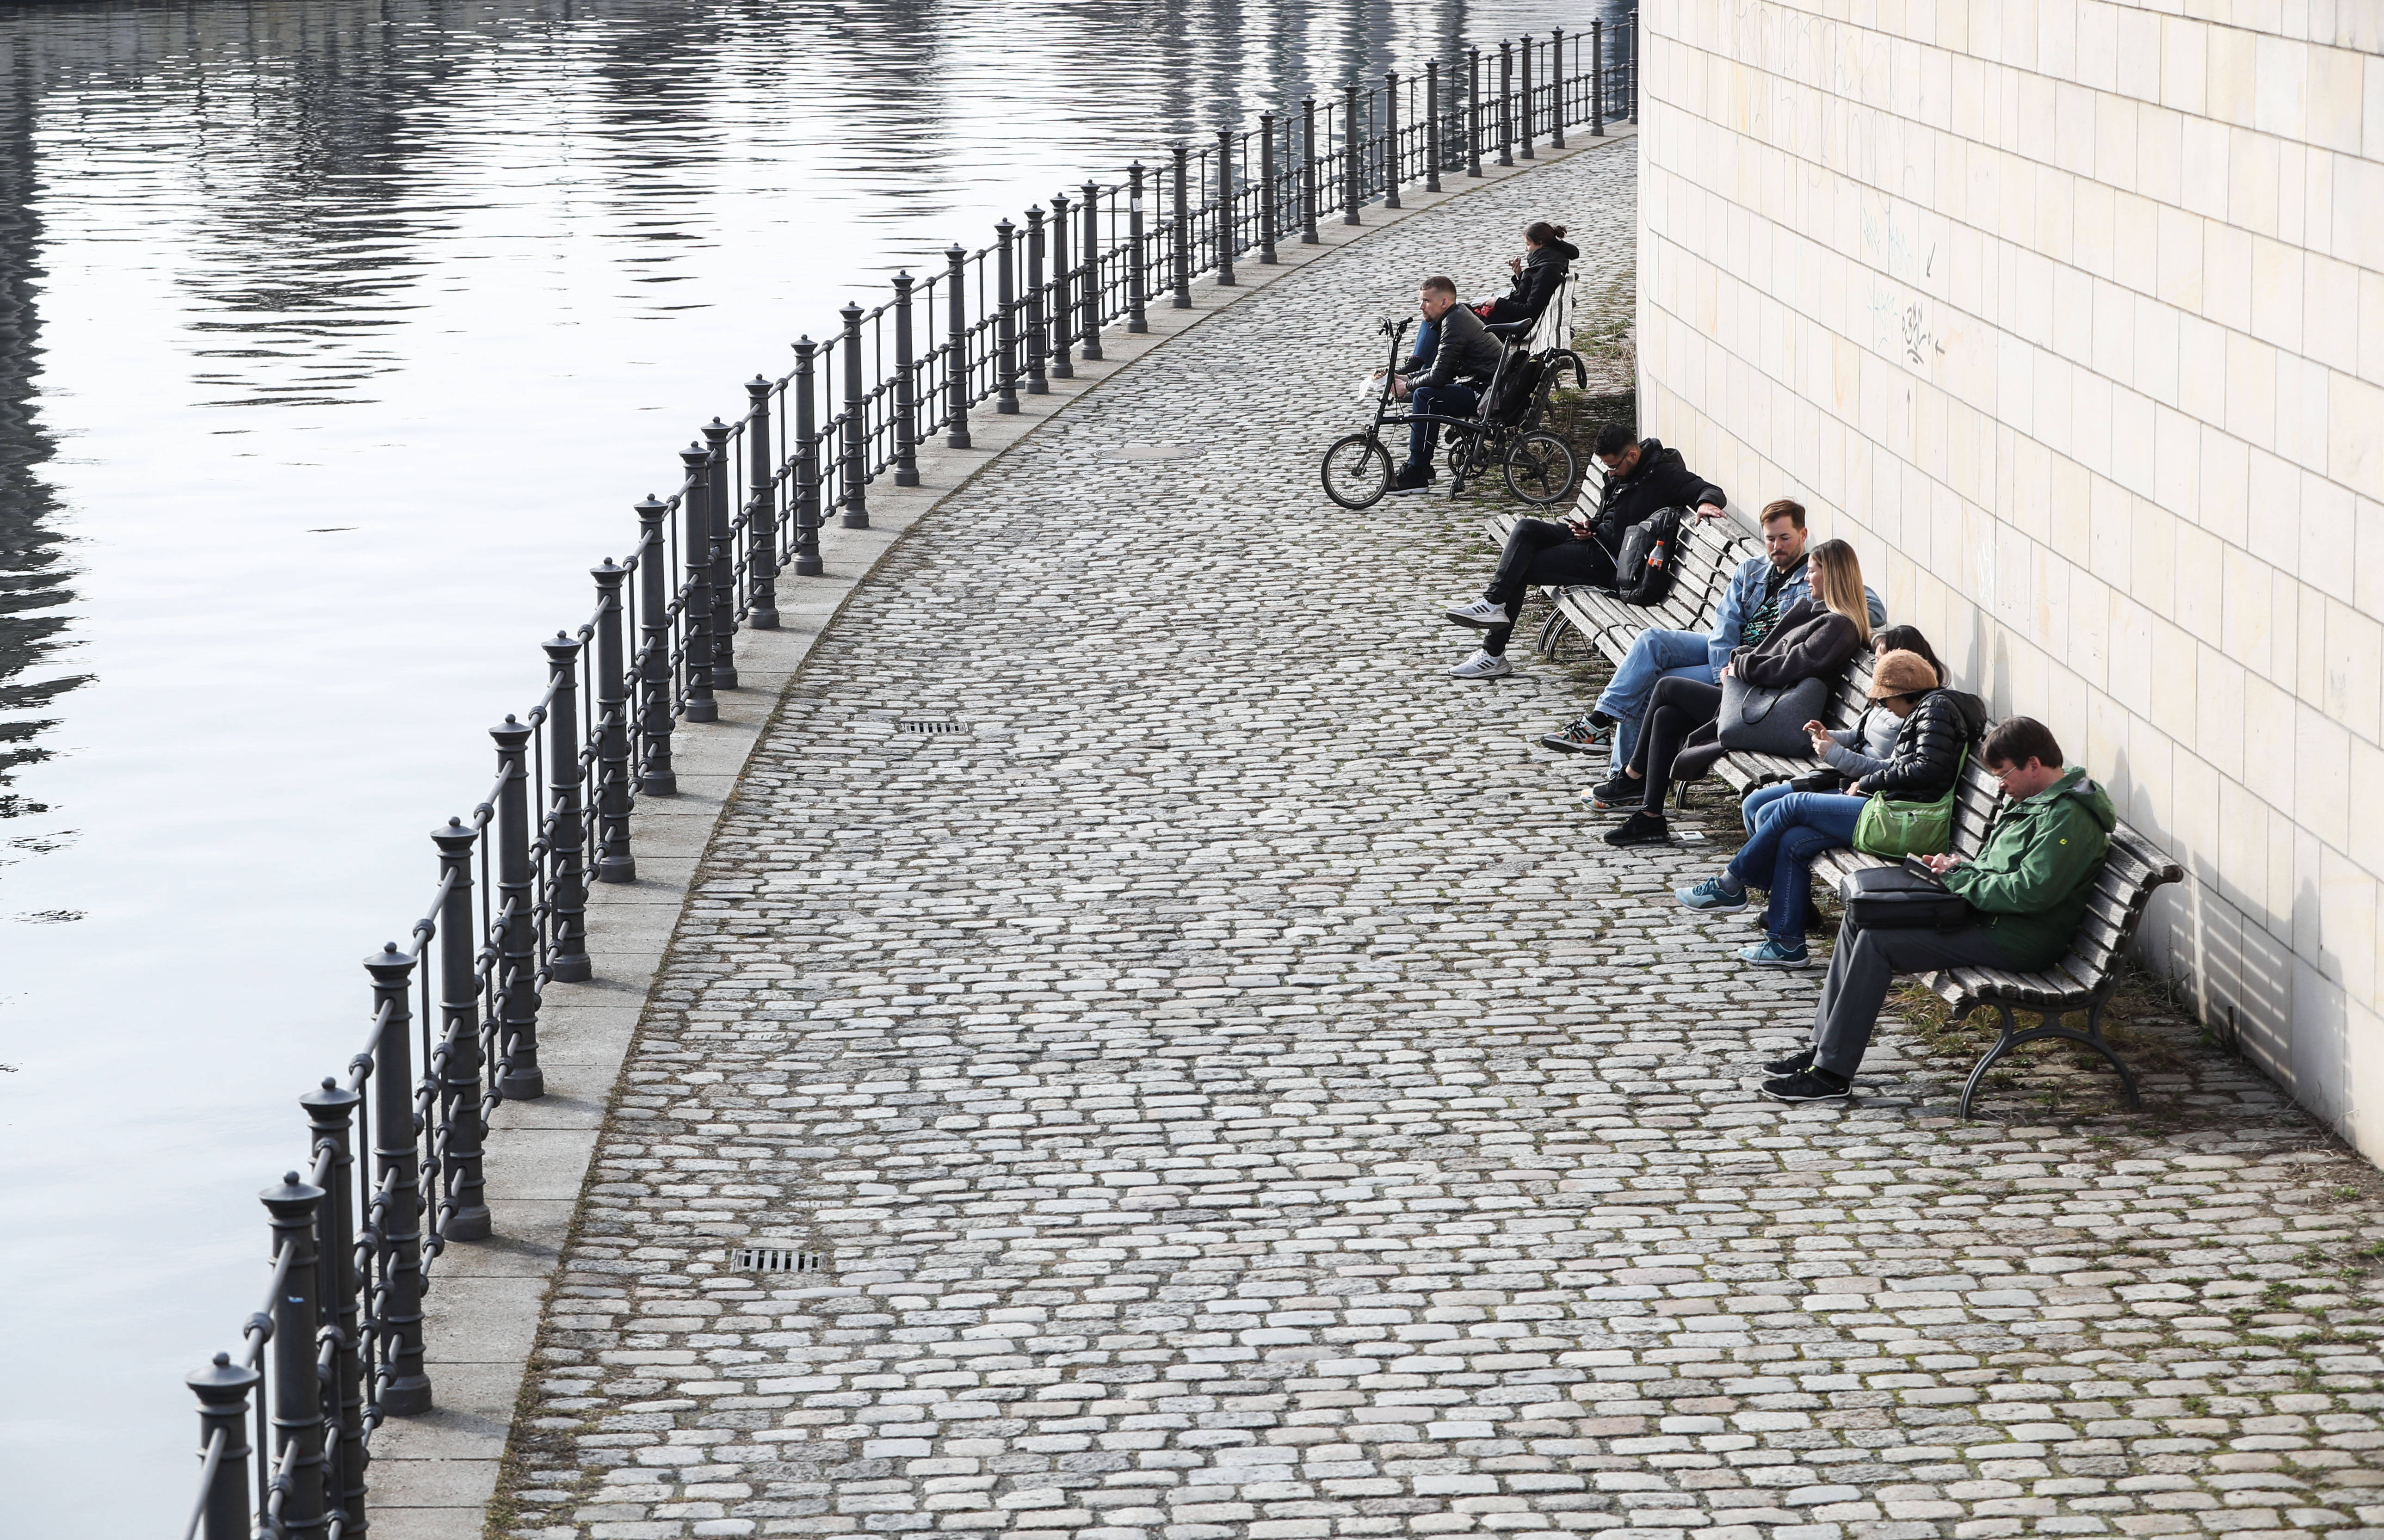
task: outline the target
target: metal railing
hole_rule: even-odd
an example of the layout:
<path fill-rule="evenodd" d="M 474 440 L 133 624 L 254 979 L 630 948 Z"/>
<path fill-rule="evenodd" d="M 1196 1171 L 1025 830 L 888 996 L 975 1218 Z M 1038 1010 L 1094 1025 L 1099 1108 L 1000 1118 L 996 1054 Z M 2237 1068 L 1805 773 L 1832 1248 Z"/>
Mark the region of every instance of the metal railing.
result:
<path fill-rule="evenodd" d="M 202 1481 L 182 1540 L 355 1540 L 367 1533 L 367 1469 L 375 1429 L 431 1407 L 422 1303 L 447 1247 L 490 1237 L 483 1144 L 496 1106 L 543 1095 L 537 1024 L 546 984 L 589 980 L 588 884 L 633 881 L 630 823 L 641 801 L 677 792 L 671 749 L 677 725 L 717 720 L 716 690 L 737 687 L 737 633 L 776 628 L 778 578 L 822 574 L 821 529 L 831 508 L 845 528 L 867 528 L 871 484 L 918 485 L 917 453 L 931 439 L 967 448 L 976 408 L 1008 414 L 1101 354 L 1106 333 L 1147 331 L 1152 305 L 1189 308 L 1196 277 L 1232 286 L 1244 258 L 1272 266 L 1283 242 L 1318 242 L 1320 220 L 1357 225 L 1367 204 L 1397 208 L 1403 186 L 1484 175 L 1485 158 L 1504 167 L 1637 113 L 1636 11 L 1629 33 L 1531 36 L 1273 114 L 1056 196 L 976 249 L 950 246 L 942 272 L 893 279 L 891 298 L 871 309 L 849 303 L 827 341 L 797 340 L 790 372 L 750 380 L 738 419 L 714 418 L 679 454 L 677 491 L 637 503 L 634 548 L 592 568 L 595 605 L 584 622 L 544 641 L 545 689 L 528 713 L 490 729 L 496 776 L 473 813 L 431 832 L 437 880 L 407 938 L 365 960 L 372 1002 L 366 1041 L 345 1069 L 300 1099 L 311 1141 L 305 1162 L 263 1194 L 272 1237 L 269 1285 L 239 1348 L 187 1378 L 200 1403 Z"/>

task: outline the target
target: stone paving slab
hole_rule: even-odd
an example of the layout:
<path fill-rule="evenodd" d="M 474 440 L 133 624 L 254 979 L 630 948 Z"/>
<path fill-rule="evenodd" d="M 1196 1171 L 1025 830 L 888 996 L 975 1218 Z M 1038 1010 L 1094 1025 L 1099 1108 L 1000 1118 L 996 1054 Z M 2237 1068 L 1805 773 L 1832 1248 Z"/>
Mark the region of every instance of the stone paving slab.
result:
<path fill-rule="evenodd" d="M 1484 287 L 1526 219 L 1567 222 L 1596 267 L 1630 260 L 1633 157 L 1599 149 L 1427 210 L 1210 317 L 1009 450 L 919 522 L 813 643 L 726 803 L 627 1061 L 544 1319 L 490 1531 L 541 1540 L 906 1533 L 1192 1540 L 1487 1532 L 1621 1540 L 1897 1540 L 2093 1534 L 2384 1534 L 2374 1258 L 2384 1210 L 2374 1178 L 2255 1076 L 2171 1030 L 2142 1117 L 2097 1110 L 2088 1074 L 2049 1060 L 1993 1088 L 1980 1122 L 1950 1117 L 1959 1049 L 1918 1030 L 1884 1033 L 1853 1105 L 1786 1110 L 1754 1097 L 1755 1063 L 1801 1037 L 1814 978 L 1738 969 L 1743 924 L 1685 913 L 1668 896 L 1727 844 L 1613 851 L 1573 794 L 1582 771 L 1531 742 L 1581 695 L 1573 671 L 1541 662 L 1489 686 L 1445 677 L 1470 640 L 1435 617 L 1488 569 L 1475 506 L 1416 498 L 1350 515 L 1315 490 L 1316 453 L 1353 413 L 1348 387 L 1426 270 Z M 815 1272 L 738 1272 L 731 1248 L 759 1242 L 826 1258 Z M 900 718 L 950 718 L 961 733 L 902 733 Z"/>

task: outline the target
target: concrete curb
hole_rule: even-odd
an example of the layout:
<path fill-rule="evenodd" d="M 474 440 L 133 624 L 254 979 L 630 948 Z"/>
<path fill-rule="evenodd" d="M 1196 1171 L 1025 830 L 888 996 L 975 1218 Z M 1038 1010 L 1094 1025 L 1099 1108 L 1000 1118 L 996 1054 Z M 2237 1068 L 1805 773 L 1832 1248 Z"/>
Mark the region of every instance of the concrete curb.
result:
<path fill-rule="evenodd" d="M 425 1416 L 389 1421 L 374 1436 L 370 1515 L 378 1540 L 474 1540 L 482 1534 L 540 1323 L 624 1062 L 721 814 L 802 661 L 848 601 L 900 538 L 1010 446 L 1174 337 L 1292 272 L 1465 194 L 1575 155 L 1633 143 L 1636 131 L 1620 124 L 1608 136 L 1469 179 L 1440 193 L 1402 191 L 1402 209 L 1367 208 L 1365 225 L 1320 224 L 1320 244 L 1283 243 L 1279 266 L 1241 265 L 1236 287 L 1196 283 L 1188 310 L 1154 302 L 1148 333 L 1104 332 L 1104 361 L 1076 363 L 1074 379 L 1051 380 L 1048 396 L 1022 396 L 1018 414 L 1000 416 L 988 404 L 971 411 L 972 449 L 925 448 L 919 457 L 922 486 L 905 490 L 883 481 L 869 488 L 870 529 L 826 528 L 821 546 L 832 570 L 821 578 L 780 579 L 781 630 L 737 636 L 738 689 L 720 691 L 718 723 L 679 727 L 673 740 L 679 795 L 639 804 L 632 838 L 638 881 L 593 888 L 589 913 L 592 982 L 549 987 L 540 1021 L 546 1097 L 500 1109 L 489 1146 L 487 1192 L 495 1229 L 491 1240 L 451 1246 L 438 1261 L 426 1311 L 428 1362 L 438 1406 Z"/>

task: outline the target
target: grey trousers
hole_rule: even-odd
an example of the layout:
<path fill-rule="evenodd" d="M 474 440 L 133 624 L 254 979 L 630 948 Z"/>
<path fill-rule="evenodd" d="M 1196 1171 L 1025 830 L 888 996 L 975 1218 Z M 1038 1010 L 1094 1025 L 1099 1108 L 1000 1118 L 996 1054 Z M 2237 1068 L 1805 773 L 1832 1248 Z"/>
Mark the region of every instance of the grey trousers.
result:
<path fill-rule="evenodd" d="M 1862 1061 L 1892 978 L 1898 975 L 1931 972 L 1950 966 L 1971 965 L 2009 968 L 2012 964 L 1981 926 L 1943 933 L 1931 929 L 1862 929 L 1842 923 L 1817 1009 L 1813 1032 L 1816 1066 L 1850 1079 Z"/>

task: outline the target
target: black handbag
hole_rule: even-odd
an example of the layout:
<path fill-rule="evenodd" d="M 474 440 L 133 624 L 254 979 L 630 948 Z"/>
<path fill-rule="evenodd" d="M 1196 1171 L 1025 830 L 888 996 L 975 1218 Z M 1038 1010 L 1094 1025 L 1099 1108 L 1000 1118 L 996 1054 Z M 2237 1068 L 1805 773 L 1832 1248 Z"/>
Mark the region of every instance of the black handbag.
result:
<path fill-rule="evenodd" d="M 1831 681 L 1814 677 L 1786 687 L 1755 687 L 1734 675 L 1721 681 L 1723 696 L 1718 719 L 1718 739 L 1726 749 L 1768 753 L 1786 757 L 1810 757 L 1810 741 L 1802 724 L 1820 718 L 1828 706 L 1832 689 Z"/>
<path fill-rule="evenodd" d="M 1861 869 L 1842 879 L 1839 890 L 1847 923 L 1857 928 L 1890 929 L 1929 928 L 1943 931 L 1959 930 L 1972 922 L 1972 913 L 1967 900 L 1947 889 L 1937 876 L 1908 863 L 1901 865 Z"/>

